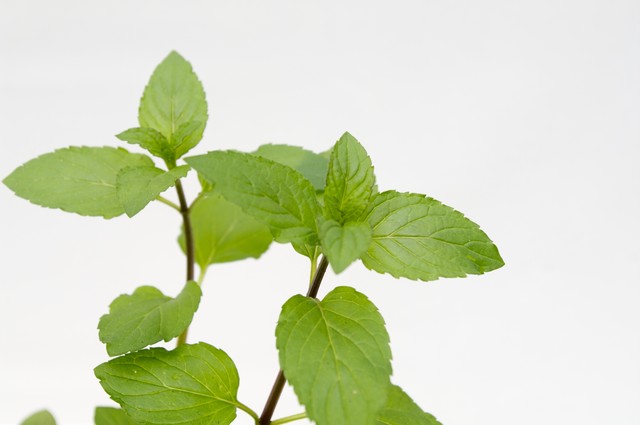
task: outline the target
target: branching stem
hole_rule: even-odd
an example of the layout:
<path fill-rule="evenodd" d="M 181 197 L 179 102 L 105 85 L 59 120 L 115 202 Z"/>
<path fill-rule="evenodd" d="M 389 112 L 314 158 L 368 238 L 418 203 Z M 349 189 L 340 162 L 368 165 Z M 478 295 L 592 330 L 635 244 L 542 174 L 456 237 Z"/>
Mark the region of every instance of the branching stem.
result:
<path fill-rule="evenodd" d="M 262 413 L 259 424 L 262 425 L 274 425 L 270 422 L 286 382 L 286 379 L 282 370 L 280 370 L 276 378 L 269 396 Z M 317 267 L 310 286 L 306 295 L 308 297 L 315 298 L 319 290 L 320 286 L 328 265 L 328 262 L 325 256 L 322 256 L 320 263 Z M 286 422 L 278 422 L 282 424 Z"/>

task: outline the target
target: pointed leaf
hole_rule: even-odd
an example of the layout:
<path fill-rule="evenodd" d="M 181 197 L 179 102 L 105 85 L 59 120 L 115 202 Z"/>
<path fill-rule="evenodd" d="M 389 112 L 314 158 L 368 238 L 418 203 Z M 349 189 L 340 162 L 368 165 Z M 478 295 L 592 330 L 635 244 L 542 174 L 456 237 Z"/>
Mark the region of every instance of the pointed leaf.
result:
<path fill-rule="evenodd" d="M 376 196 L 366 217 L 373 230 L 373 240 L 367 252 L 361 257 L 365 266 L 380 273 L 389 273 L 395 277 L 402 277 L 427 281 L 445 277 L 463 277 L 469 274 L 481 274 L 501 267 L 504 263 L 496 247 L 478 225 L 465 217 L 459 212 L 431 198 L 418 194 L 387 191 Z"/>
<path fill-rule="evenodd" d="M 342 225 L 333 220 L 326 220 L 321 225 L 319 234 L 323 251 L 336 274 L 341 272 L 362 255 L 368 248 L 372 239 L 372 231 L 368 223 L 364 222 L 349 222 Z"/>
<path fill-rule="evenodd" d="M 20 425 L 56 425 L 55 419 L 49 411 L 45 410 L 41 410 L 33 414 L 23 421 Z"/>
<path fill-rule="evenodd" d="M 346 132 L 335 145 L 332 150 L 327 177 L 327 183 L 324 193 L 325 210 L 329 217 L 341 223 L 356 220 L 366 210 L 375 187 L 375 178 L 371 161 L 361 144 L 350 134 Z"/>
<path fill-rule="evenodd" d="M 4 183 L 19 196 L 44 207 L 57 208 L 82 215 L 110 218 L 123 214 L 124 209 L 116 194 L 116 181 L 119 171 L 126 167 L 153 166 L 152 160 L 144 155 L 130 153 L 122 148 L 100 147 L 68 147 L 40 156 L 25 163 L 4 179 Z"/>
<path fill-rule="evenodd" d="M 202 130 L 205 124 L 201 121 L 190 121 L 180 124 L 174 133 L 172 144 L 175 150 L 175 154 L 176 158 L 180 158 L 199 142 L 202 137 Z"/>
<path fill-rule="evenodd" d="M 430 414 L 425 412 L 398 386 L 392 385 L 390 390 L 388 396 L 385 406 L 382 411 L 378 413 L 376 420 L 376 425 L 443 425 Z"/>
<path fill-rule="evenodd" d="M 174 425 L 180 424 L 201 425 L 228 425 L 235 419 L 239 381 L 237 370 L 233 362 L 226 353 L 205 343 L 200 343 L 193 345 L 182 345 L 170 352 L 162 348 L 153 348 L 134 352 L 111 360 L 95 368 L 94 372 L 104 390 L 119 404 L 133 420 L 143 423 Z"/>
<path fill-rule="evenodd" d="M 205 269 L 209 264 L 235 261 L 251 257 L 258 258 L 267 250 L 273 238 L 267 227 L 246 214 L 236 205 L 224 199 L 219 194 L 209 193 L 199 198 L 190 208 L 191 223 L 195 250 L 195 259 L 200 268 Z M 178 241 L 185 252 L 184 234 L 181 234 Z"/>
<path fill-rule="evenodd" d="M 185 177 L 190 169 L 190 167 L 182 165 L 174 168 L 168 171 L 163 170 L 153 166 L 129 167 L 121 170 L 118 174 L 116 182 L 116 189 L 118 197 L 124 208 L 127 215 L 132 217 L 142 210 L 147 204 L 154 200 L 163 192 L 174 185 L 179 178 Z"/>
<path fill-rule="evenodd" d="M 137 425 L 135 421 L 126 414 L 122 409 L 110 407 L 96 407 L 95 412 L 94 419 L 95 425 Z"/>
<path fill-rule="evenodd" d="M 368 298 L 349 287 L 338 287 L 329 293 L 322 301 L 297 295 L 288 300 L 283 307 L 276 330 L 277 344 L 281 366 L 287 379 L 293 387 L 301 403 L 305 405 L 308 417 L 319 425 L 347 424 L 352 425 L 369 425 L 373 423 L 377 412 L 384 406 L 390 385 L 389 377 L 391 373 L 389 341 L 383 319 Z"/>
<path fill-rule="evenodd" d="M 297 146 L 293 146 L 281 144 L 266 144 L 259 147 L 253 154 L 288 166 L 298 171 L 313 184 L 314 188 L 319 191 L 324 190 L 328 166 L 328 158 Z"/>
<path fill-rule="evenodd" d="M 154 129 L 160 132 L 177 151 L 176 159 L 196 145 L 201 139 L 208 116 L 204 90 L 201 83 L 193 71 L 191 65 L 175 51 L 169 54 L 157 67 L 151 77 L 140 102 L 139 119 L 140 126 Z"/>
<path fill-rule="evenodd" d="M 174 150 L 165 136 L 158 131 L 151 128 L 138 127 L 129 129 L 115 136 L 119 139 L 128 143 L 137 144 L 155 156 L 163 159 L 169 163 L 175 162 L 175 155 Z"/>
<path fill-rule="evenodd" d="M 107 345 L 107 351 L 111 357 L 143 348 L 162 340 L 167 341 L 178 336 L 188 327 L 199 304 L 201 296 L 201 290 L 195 282 L 189 280 L 177 298 L 172 298 L 164 295 L 156 288 L 149 286 L 143 286 L 136 289 L 132 295 L 121 295 L 111 303 L 109 313 L 101 317 L 98 327 L 100 340 Z"/>
<path fill-rule="evenodd" d="M 186 158 L 186 162 L 207 179 L 215 184 L 215 189 L 226 199 L 236 204 L 257 220 L 267 225 L 277 241 L 284 243 L 288 242 L 307 243 L 314 246 L 317 241 L 317 227 L 316 220 L 320 212 L 315 190 L 310 182 L 298 172 L 287 166 L 257 156 L 231 151 L 214 151 L 204 155 Z"/>

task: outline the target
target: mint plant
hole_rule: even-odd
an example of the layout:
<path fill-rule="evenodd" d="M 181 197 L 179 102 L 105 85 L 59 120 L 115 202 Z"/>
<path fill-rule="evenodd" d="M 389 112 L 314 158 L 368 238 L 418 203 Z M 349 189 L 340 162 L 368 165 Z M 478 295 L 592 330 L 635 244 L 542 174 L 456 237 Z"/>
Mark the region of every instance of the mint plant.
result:
<path fill-rule="evenodd" d="M 120 147 L 67 147 L 25 162 L 3 181 L 17 195 L 39 205 L 84 215 L 110 218 L 122 215 L 134 216 L 155 200 L 177 211 L 183 222 L 178 241 L 186 257 L 186 279 L 182 291 L 173 298 L 148 285 L 116 298 L 98 322 L 99 335 L 111 359 L 95 367 L 94 373 L 103 389 L 121 408 L 98 407 L 95 412 L 95 424 L 231 424 L 241 410 L 258 425 L 283 424 L 306 418 L 320 425 L 429 425 L 440 424 L 432 415 L 422 410 L 400 387 L 392 383 L 391 351 L 383 317 L 367 296 L 350 287 L 338 286 L 318 300 L 320 286 L 329 265 L 337 275 L 359 259 L 368 269 L 395 277 L 423 281 L 485 273 L 504 265 L 497 248 L 479 227 L 459 212 L 425 195 L 378 189 L 371 160 L 363 146 L 347 132 L 327 151 L 320 154 L 289 145 L 263 145 L 253 152 L 217 151 L 185 157 L 202 139 L 208 116 L 204 90 L 189 63 L 173 51 L 154 71 L 139 104 L 138 126 L 116 135 L 121 141 L 141 147 L 146 153 L 132 153 Z M 306 295 L 294 295 L 283 305 L 276 327 L 276 344 L 281 368 L 261 413 L 238 400 L 239 373 L 232 359 L 221 349 L 204 342 L 188 343 L 188 330 L 203 295 L 201 285 L 211 265 L 262 256 L 272 242 L 291 244 L 295 252 L 309 259 L 311 280 L 300 287 Z M 290 383 L 305 411 L 278 419 L 271 419 L 286 382 Z M 197 174 L 202 189 L 195 199 L 187 201 L 181 182 L 189 174 Z M 56 424 L 51 414 L 41 410 L 22 424 Z M 176 339 L 176 347 L 170 350 L 152 345 Z M 178 202 L 165 198 L 163 193 L 174 186 Z"/>

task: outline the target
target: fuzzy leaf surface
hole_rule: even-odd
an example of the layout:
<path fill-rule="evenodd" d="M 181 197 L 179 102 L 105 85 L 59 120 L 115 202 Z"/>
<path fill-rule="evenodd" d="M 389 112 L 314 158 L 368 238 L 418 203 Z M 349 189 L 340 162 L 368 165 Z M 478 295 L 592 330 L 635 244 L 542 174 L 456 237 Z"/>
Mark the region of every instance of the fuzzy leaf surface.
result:
<path fill-rule="evenodd" d="M 188 164 L 215 185 L 215 190 L 228 200 L 238 205 L 248 214 L 268 226 L 276 241 L 283 243 L 292 242 L 303 244 L 315 245 L 317 241 L 317 229 L 316 218 L 321 214 L 313 185 L 294 169 L 267 159 L 248 154 L 231 151 L 215 151 L 202 155 L 186 158 Z"/>
<path fill-rule="evenodd" d="M 151 128 L 138 127 L 129 129 L 115 136 L 121 140 L 131 144 L 137 144 L 149 152 L 153 155 L 171 163 L 175 161 L 175 155 L 174 150 L 165 136 L 158 131 Z"/>
<path fill-rule="evenodd" d="M 22 422 L 21 421 L 21 425 L 56 425 L 55 419 L 49 411 L 45 410 L 41 410 L 31 415 Z"/>
<path fill-rule="evenodd" d="M 174 185 L 179 178 L 185 177 L 191 168 L 183 164 L 168 171 L 163 170 L 153 166 L 129 167 L 121 170 L 118 174 L 116 182 L 116 189 L 118 198 L 122 204 L 128 217 L 132 217 L 142 210 L 147 204 L 154 200 L 163 192 Z"/>
<path fill-rule="evenodd" d="M 431 414 L 424 412 L 399 386 L 392 385 L 390 389 L 386 403 L 382 411 L 378 413 L 375 425 L 443 425 L 434 418 Z"/>
<path fill-rule="evenodd" d="M 235 419 L 239 381 L 237 370 L 233 362 L 225 352 L 203 342 L 192 345 L 182 345 L 170 352 L 162 348 L 153 348 L 134 352 L 111 360 L 96 367 L 94 372 L 103 388 L 126 412 L 136 422 L 155 424 L 178 425 L 228 425 Z"/>
<path fill-rule="evenodd" d="M 385 404 L 390 385 L 391 363 L 391 354 L 388 335 L 383 320 L 376 307 L 362 294 L 349 287 L 337 287 L 321 301 L 299 295 L 294 296 L 284 304 L 276 330 L 276 338 L 281 368 L 297 394 L 299 400 L 306 408 L 309 418 L 319 425 L 347 424 L 352 425 L 369 425 L 373 423 L 377 414 Z"/>
<path fill-rule="evenodd" d="M 99 339 L 106 344 L 108 355 L 115 356 L 143 348 L 162 340 L 167 341 L 178 336 L 189 326 L 198 307 L 202 293 L 199 286 L 194 281 L 189 281 L 178 296 L 174 298 L 168 297 L 155 287 L 149 286 L 142 286 L 138 288 L 130 295 L 125 294 L 118 297 L 111 303 L 108 314 L 102 316 L 99 322 Z"/>
<path fill-rule="evenodd" d="M 375 178 L 371 161 L 367 153 L 360 143 L 347 131 L 338 141 L 332 149 L 324 194 L 324 200 L 325 210 L 329 217 L 341 223 L 357 220 L 367 207 L 375 187 Z"/>
<path fill-rule="evenodd" d="M 95 412 L 94 419 L 95 425 L 137 425 L 137 423 L 125 413 L 122 409 L 110 407 L 96 407 Z"/>
<path fill-rule="evenodd" d="M 153 166 L 152 160 L 144 155 L 130 153 L 122 148 L 100 147 L 68 147 L 48 153 L 31 160 L 14 170 L 3 182 L 19 196 L 44 207 L 55 208 L 87 216 L 99 216 L 110 218 L 121 215 L 125 212 L 116 192 L 116 181 L 119 171 L 128 167 Z"/>
<path fill-rule="evenodd" d="M 195 251 L 195 259 L 200 268 L 205 269 L 209 264 L 235 261 L 251 257 L 258 258 L 267 250 L 273 238 L 267 227 L 242 211 L 238 206 L 226 200 L 216 193 L 208 193 L 199 198 L 190 208 L 190 213 Z M 179 239 L 180 246 L 185 252 L 185 243 L 183 232 Z"/>
<path fill-rule="evenodd" d="M 461 213 L 425 195 L 389 191 L 376 195 L 366 217 L 373 230 L 373 241 L 366 253 L 361 257 L 365 266 L 380 273 L 388 273 L 394 276 L 427 281 L 434 280 L 440 277 L 463 277 L 469 274 L 481 274 L 498 268 L 504 265 L 497 248 L 479 226 L 467 218 Z"/>
<path fill-rule="evenodd" d="M 208 117 L 207 106 L 204 90 L 191 66 L 181 55 L 173 51 L 158 65 L 152 75 L 140 101 L 139 114 L 138 118 L 141 127 L 151 128 L 156 130 L 164 136 L 175 151 L 175 157 L 178 158 L 196 145 L 201 140 Z"/>
<path fill-rule="evenodd" d="M 328 159 L 321 155 L 297 146 L 281 144 L 266 144 L 259 147 L 253 154 L 288 166 L 298 171 L 313 184 L 314 188 L 318 191 L 324 190 L 328 168 Z"/>
<path fill-rule="evenodd" d="M 327 220 L 321 223 L 319 234 L 323 251 L 336 274 L 341 272 L 357 259 L 368 249 L 372 239 L 372 232 L 368 222 L 348 222 L 343 225 L 334 220 Z"/>

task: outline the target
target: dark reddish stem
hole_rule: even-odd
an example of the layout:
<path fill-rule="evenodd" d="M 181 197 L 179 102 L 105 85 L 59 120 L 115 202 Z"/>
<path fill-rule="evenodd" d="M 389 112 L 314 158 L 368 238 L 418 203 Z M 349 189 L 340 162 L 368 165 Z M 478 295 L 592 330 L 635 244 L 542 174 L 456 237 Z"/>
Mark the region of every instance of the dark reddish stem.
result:
<path fill-rule="evenodd" d="M 282 370 L 280 370 L 273 385 L 273 386 L 260 418 L 260 425 L 270 425 L 272 417 L 284 387 L 286 382 L 286 379 Z M 327 259 L 323 256 L 317 269 L 310 287 L 306 295 L 307 297 L 316 298 L 319 289 L 328 265 Z"/>

